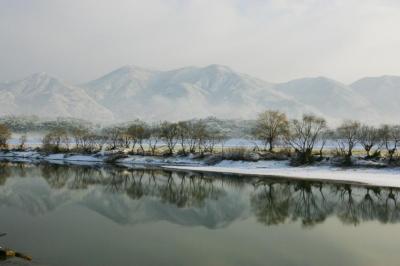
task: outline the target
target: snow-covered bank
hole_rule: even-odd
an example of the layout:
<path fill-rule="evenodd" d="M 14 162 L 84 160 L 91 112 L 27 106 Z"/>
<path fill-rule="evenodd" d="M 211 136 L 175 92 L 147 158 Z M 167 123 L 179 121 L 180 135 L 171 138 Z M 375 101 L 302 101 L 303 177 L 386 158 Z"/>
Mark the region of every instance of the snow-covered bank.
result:
<path fill-rule="evenodd" d="M 64 163 L 75 164 L 100 164 L 107 163 L 115 154 L 111 152 L 97 153 L 92 155 L 72 154 L 60 153 L 47 155 L 34 151 L 12 151 L 8 152 L 0 152 L 0 159 L 4 159 L 17 162 L 38 162 L 43 161 L 60 164 Z M 204 161 L 194 159 L 191 157 L 180 157 L 182 156 L 170 157 L 144 156 L 135 155 L 128 155 L 124 158 L 117 159 L 112 162 L 121 165 L 128 166 L 133 165 L 203 165 Z"/>
<path fill-rule="evenodd" d="M 116 163 L 124 165 L 127 164 L 138 164 L 147 165 L 145 164 L 154 165 L 203 165 L 204 163 L 203 161 L 194 159 L 190 157 L 183 157 L 185 156 L 179 157 L 166 157 L 148 156 L 132 155 L 122 159 L 116 160 Z"/>
<path fill-rule="evenodd" d="M 253 162 L 224 160 L 212 166 L 206 165 L 206 160 L 198 159 L 188 156 L 161 157 L 153 156 L 126 155 L 126 157 L 114 160 L 112 162 L 121 166 L 129 167 L 146 166 L 156 166 L 174 170 L 206 172 L 255 176 L 276 177 L 292 178 L 316 180 L 322 180 L 352 183 L 358 183 L 376 186 L 395 187 L 400 187 L 400 168 L 392 168 L 388 167 L 382 168 L 361 167 L 345 168 L 333 167 L 327 162 L 322 162 L 314 166 L 300 167 L 291 167 L 288 161 L 265 160 L 261 160 Z M 107 163 L 115 154 L 111 153 L 99 153 L 91 155 L 67 154 L 57 154 L 45 155 L 35 151 L 12 151 L 14 152 L 0 153 L 0 159 L 18 162 L 46 162 L 58 164 L 74 164 L 95 165 Z M 356 164 L 362 166 L 380 166 L 373 162 L 359 160 L 361 161 Z"/>
<path fill-rule="evenodd" d="M 290 167 L 287 161 L 271 161 L 243 162 L 224 161 L 214 166 L 162 166 L 167 169 L 202 172 L 229 174 L 234 174 L 254 176 L 277 177 L 302 179 L 331 181 L 349 183 L 357 183 L 374 186 L 395 187 L 400 187 L 400 169 L 396 168 L 382 168 L 378 169 L 372 168 L 343 168 L 324 166 Z"/>

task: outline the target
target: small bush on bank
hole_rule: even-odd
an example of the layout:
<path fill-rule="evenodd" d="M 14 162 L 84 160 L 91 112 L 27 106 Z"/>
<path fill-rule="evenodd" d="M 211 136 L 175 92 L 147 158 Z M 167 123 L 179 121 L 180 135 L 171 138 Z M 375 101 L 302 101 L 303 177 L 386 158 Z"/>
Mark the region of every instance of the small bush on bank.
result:
<path fill-rule="evenodd" d="M 337 161 L 337 165 L 340 166 L 347 167 L 352 166 L 354 165 L 354 161 L 353 161 L 351 156 L 341 156 L 343 157 L 339 157 Z"/>
<path fill-rule="evenodd" d="M 69 152 L 80 154 L 84 154 L 88 155 L 93 154 L 101 151 L 98 149 L 96 149 L 88 147 L 75 147 L 70 149 L 69 148 Z"/>
<path fill-rule="evenodd" d="M 240 161 L 258 161 L 260 158 L 259 154 L 251 151 L 245 148 L 230 148 L 225 150 L 223 151 L 225 152 L 221 153 L 221 157 L 225 160 Z"/>
<path fill-rule="evenodd" d="M 69 152 L 69 149 L 58 146 L 59 145 L 45 144 L 47 145 L 42 145 L 42 148 L 41 146 L 40 151 L 48 154 L 61 153 L 65 153 Z"/>
<path fill-rule="evenodd" d="M 352 155 L 349 155 L 344 149 L 336 148 L 332 153 L 333 159 L 332 161 L 334 165 L 344 167 L 352 166 L 353 164 Z"/>
<path fill-rule="evenodd" d="M 317 159 L 318 157 L 313 155 L 309 153 L 305 153 L 297 152 L 295 155 L 290 158 L 290 164 L 291 166 L 295 166 L 310 165 L 317 161 Z"/>
<path fill-rule="evenodd" d="M 377 150 L 375 151 L 371 154 L 366 156 L 365 159 L 374 160 L 380 159 L 381 157 L 381 151 Z"/>
<path fill-rule="evenodd" d="M 387 164 L 391 166 L 400 166 L 400 156 L 399 154 L 395 154 L 392 158 L 388 159 L 390 158 L 385 158 L 385 161 L 387 161 Z"/>
<path fill-rule="evenodd" d="M 290 149 L 289 148 L 285 148 L 272 152 L 259 152 L 260 158 L 262 160 L 287 160 L 292 157 L 292 154 Z"/>

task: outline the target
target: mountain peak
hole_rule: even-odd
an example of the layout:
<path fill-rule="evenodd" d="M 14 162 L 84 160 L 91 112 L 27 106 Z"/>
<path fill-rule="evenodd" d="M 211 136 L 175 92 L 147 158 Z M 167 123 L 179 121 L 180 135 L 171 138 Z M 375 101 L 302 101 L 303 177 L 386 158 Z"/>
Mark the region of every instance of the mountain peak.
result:
<path fill-rule="evenodd" d="M 293 81 L 299 81 L 303 80 L 304 81 L 321 82 L 331 82 L 338 83 L 338 81 L 332 79 L 324 76 L 316 76 L 314 77 L 308 77 L 296 79 Z"/>
<path fill-rule="evenodd" d="M 32 74 L 28 77 L 33 78 L 44 78 L 52 76 L 50 75 L 46 72 L 37 72 Z"/>
<path fill-rule="evenodd" d="M 131 64 L 125 65 L 119 68 L 112 72 L 127 73 L 138 71 L 145 71 L 152 72 L 153 70 L 148 69 L 134 65 Z"/>
<path fill-rule="evenodd" d="M 115 80 L 127 80 L 139 78 L 140 79 L 146 79 L 151 76 L 155 73 L 157 73 L 157 71 L 155 71 L 133 65 L 125 65 L 95 80 L 88 82 L 87 84 L 99 83 L 100 82 Z"/>
<path fill-rule="evenodd" d="M 400 77 L 400 76 L 392 75 L 383 75 L 379 78 L 386 79 L 399 79 Z"/>
<path fill-rule="evenodd" d="M 340 82 L 324 76 L 319 76 L 315 77 L 310 77 L 295 79 L 285 83 L 280 84 L 279 86 L 283 84 L 291 84 L 295 86 L 293 87 L 308 87 L 317 89 L 321 88 L 332 87 L 330 88 L 336 87 L 344 89 L 348 89 L 348 87 L 344 84 Z"/>
<path fill-rule="evenodd" d="M 367 77 L 360 79 L 356 81 L 350 85 L 353 89 L 360 91 L 370 90 L 372 91 L 376 91 L 380 89 L 399 88 L 400 88 L 400 76 L 388 75 L 381 75 L 383 76 L 371 77 Z"/>
<path fill-rule="evenodd" d="M 38 72 L 29 76 L 22 80 L 26 80 L 34 82 L 54 81 L 56 81 L 60 82 L 62 81 L 58 78 L 52 75 L 47 73 L 48 72 Z"/>
<path fill-rule="evenodd" d="M 233 72 L 233 70 L 229 67 L 224 65 L 212 64 L 210 65 L 209 65 L 203 68 L 204 70 L 208 70 L 220 72 Z"/>

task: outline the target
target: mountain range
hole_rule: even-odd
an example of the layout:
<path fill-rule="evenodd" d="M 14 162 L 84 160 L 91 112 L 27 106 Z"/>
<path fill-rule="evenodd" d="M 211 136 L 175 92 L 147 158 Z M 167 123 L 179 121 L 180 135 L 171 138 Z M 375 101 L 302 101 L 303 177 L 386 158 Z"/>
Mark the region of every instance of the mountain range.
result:
<path fill-rule="evenodd" d="M 297 118 L 306 112 L 325 117 L 330 123 L 337 123 L 344 119 L 356 119 L 371 123 L 394 123 L 399 120 L 397 115 L 400 111 L 400 76 L 387 76 L 363 78 L 351 84 L 346 84 L 324 77 L 306 78 L 298 79 L 283 83 L 271 83 L 245 74 L 239 73 L 226 66 L 218 65 L 210 65 L 205 67 L 188 67 L 167 71 L 157 71 L 134 66 L 124 66 L 95 80 L 82 84 L 71 84 L 46 73 L 38 73 L 17 81 L 0 83 L 0 115 L 36 115 L 44 117 L 73 117 L 97 121 L 126 121 L 138 118 L 150 121 L 161 120 L 178 120 L 216 116 L 220 118 L 253 119 L 261 111 L 268 109 L 285 111 L 289 117 Z"/>

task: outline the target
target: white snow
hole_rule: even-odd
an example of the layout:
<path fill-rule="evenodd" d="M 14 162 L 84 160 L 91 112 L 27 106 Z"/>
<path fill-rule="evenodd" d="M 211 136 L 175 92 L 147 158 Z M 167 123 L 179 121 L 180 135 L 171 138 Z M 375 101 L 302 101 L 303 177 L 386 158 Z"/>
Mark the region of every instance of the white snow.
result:
<path fill-rule="evenodd" d="M 64 160 L 65 156 L 65 154 L 53 154 L 49 155 L 43 158 L 46 160 Z"/>
<path fill-rule="evenodd" d="M 69 156 L 63 159 L 66 161 L 85 162 L 103 162 L 103 159 L 87 155 L 72 155 L 74 156 Z"/>
<path fill-rule="evenodd" d="M 400 187 L 400 169 L 396 168 L 383 168 L 379 169 L 365 168 L 338 168 L 326 166 L 292 167 L 288 166 L 288 163 L 284 161 L 262 161 L 251 163 L 253 162 L 240 162 L 224 161 L 215 166 L 162 166 L 165 168 L 179 170 L 198 171 L 202 172 L 227 173 L 256 176 L 268 176 L 304 179 L 323 180 L 351 182 L 361 183 L 376 186 Z"/>
<path fill-rule="evenodd" d="M 170 164 L 180 165 L 184 164 L 197 165 L 202 163 L 202 161 L 197 161 L 192 159 L 188 157 L 168 157 L 162 158 L 164 157 L 146 156 L 129 156 L 129 157 L 117 160 L 117 163 L 124 164 L 141 164 L 162 165 L 168 165 L 166 164 L 172 165 Z"/>
<path fill-rule="evenodd" d="M 0 152 L 0 158 L 26 158 L 35 159 L 41 157 L 40 154 L 34 151 L 21 151 L 19 152 L 11 152 L 3 153 L 5 152 Z"/>

